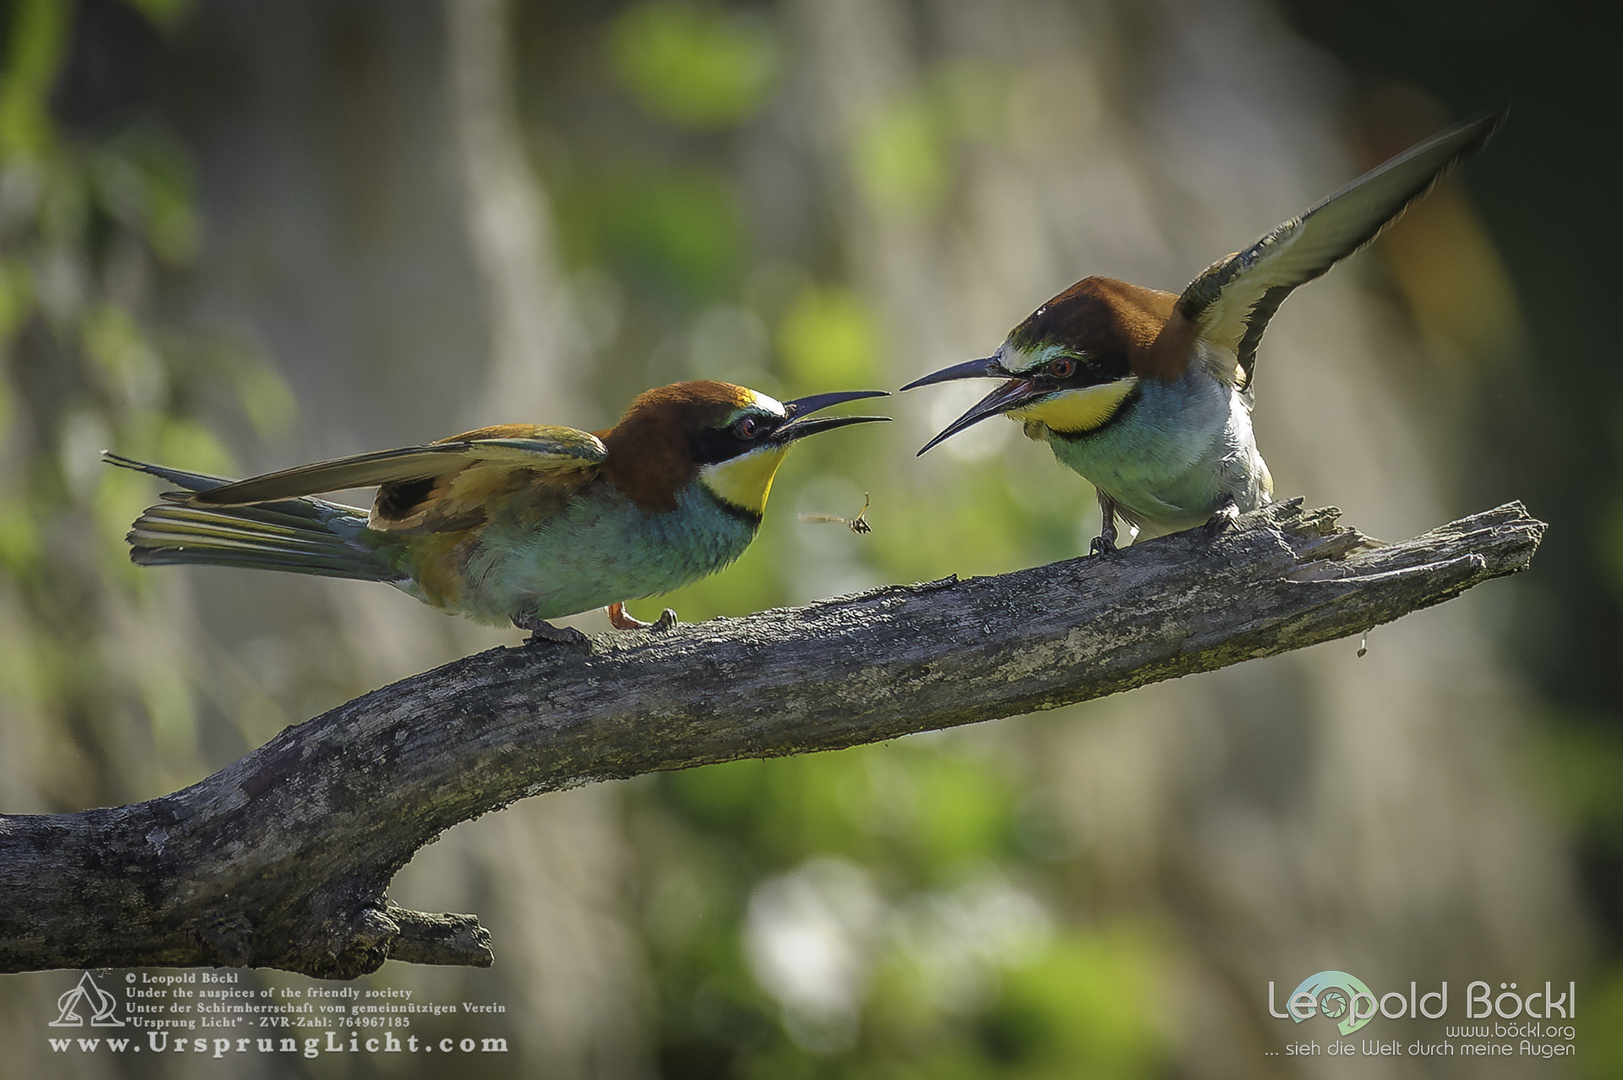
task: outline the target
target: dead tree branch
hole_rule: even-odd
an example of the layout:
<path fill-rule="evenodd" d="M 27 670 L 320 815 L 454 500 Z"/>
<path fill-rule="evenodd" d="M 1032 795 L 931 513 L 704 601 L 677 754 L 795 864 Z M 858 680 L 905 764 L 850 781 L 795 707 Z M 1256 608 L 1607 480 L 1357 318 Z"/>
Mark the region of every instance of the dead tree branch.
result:
<path fill-rule="evenodd" d="M 603 634 L 589 646 L 496 648 L 375 691 L 283 733 L 236 763 L 185 790 L 144 803 L 65 815 L 0 817 L 0 971 L 119 966 L 267 966 L 344 979 L 375 970 L 386 959 L 483 966 L 492 962 L 488 935 L 473 916 L 409 912 L 384 898 L 388 883 L 416 850 L 447 828 L 527 796 L 600 780 L 742 758 L 832 749 L 1059 706 L 1358 633 L 1528 566 L 1545 527 L 1513 503 L 1399 543 L 1381 544 L 1335 524 L 1336 510 L 1303 510 L 1299 502 L 1270 506 L 1215 539 L 1199 529 L 1120 551 L 990 578 L 885 588 L 861 595 L 650 633 Z"/>

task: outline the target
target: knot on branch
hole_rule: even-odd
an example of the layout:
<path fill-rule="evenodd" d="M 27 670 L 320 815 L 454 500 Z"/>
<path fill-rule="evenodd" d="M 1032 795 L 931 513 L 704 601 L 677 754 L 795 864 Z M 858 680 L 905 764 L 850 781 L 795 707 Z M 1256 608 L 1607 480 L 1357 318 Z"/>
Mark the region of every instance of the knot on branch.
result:
<path fill-rule="evenodd" d="M 390 949 L 390 958 L 415 963 L 458 966 L 490 967 L 494 962 L 491 937 L 475 916 L 459 914 L 432 914 L 407 909 L 389 904 L 385 911 L 398 927 L 398 934 Z"/>
<path fill-rule="evenodd" d="M 311 940 L 301 957 L 273 960 L 274 965 L 289 967 L 320 978 L 350 979 L 375 971 L 388 959 L 439 965 L 489 967 L 495 962 L 489 934 L 473 915 L 427 913 L 408 909 L 385 900 L 378 904 L 368 904 L 353 912 L 348 919 L 330 919 L 323 927 L 322 941 Z"/>

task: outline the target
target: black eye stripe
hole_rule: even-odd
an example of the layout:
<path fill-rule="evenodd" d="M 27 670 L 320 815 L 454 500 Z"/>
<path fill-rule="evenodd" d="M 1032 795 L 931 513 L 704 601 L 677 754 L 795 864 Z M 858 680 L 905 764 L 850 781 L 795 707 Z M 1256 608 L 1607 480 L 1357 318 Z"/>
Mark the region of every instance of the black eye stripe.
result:
<path fill-rule="evenodd" d="M 734 421 L 724 427 L 700 430 L 693 438 L 692 447 L 695 462 L 700 465 L 713 464 L 728 460 L 760 446 L 764 438 L 784 422 L 779 418 L 766 416 L 750 415 Z M 753 421 L 754 431 L 751 437 L 741 437 L 739 430 L 745 420 Z"/>
<path fill-rule="evenodd" d="M 695 462 L 700 465 L 711 464 L 727 460 L 745 451 L 750 445 L 737 438 L 730 425 L 726 428 L 701 430 L 693 438 L 693 451 Z"/>
<path fill-rule="evenodd" d="M 1056 388 L 1078 388 L 1103 384 L 1131 375 L 1129 359 L 1124 352 L 1094 355 L 1068 355 L 1056 358 L 1026 373 L 1026 377 L 1052 384 Z M 1065 360 L 1070 361 L 1074 367 L 1068 375 L 1055 375 L 1050 370 L 1053 364 Z"/>

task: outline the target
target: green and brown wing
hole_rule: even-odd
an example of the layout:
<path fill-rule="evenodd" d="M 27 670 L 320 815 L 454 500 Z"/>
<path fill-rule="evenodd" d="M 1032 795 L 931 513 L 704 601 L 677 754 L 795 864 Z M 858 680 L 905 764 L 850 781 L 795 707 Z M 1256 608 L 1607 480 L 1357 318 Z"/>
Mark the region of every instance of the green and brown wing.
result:
<path fill-rule="evenodd" d="M 193 494 L 190 501 L 209 506 L 244 506 L 360 487 L 379 488 L 369 523 L 375 531 L 397 533 L 420 533 L 469 528 L 484 521 L 486 501 L 506 493 L 539 487 L 556 488 L 558 497 L 566 496 L 593 479 L 608 454 L 601 440 L 589 433 L 562 426 L 504 425 L 476 430 L 426 445 L 363 454 L 270 473 Z"/>
<path fill-rule="evenodd" d="M 1249 386 L 1258 343 L 1271 317 L 1291 290 L 1324 274 L 1336 263 L 1371 241 L 1461 158 L 1483 147 L 1508 111 L 1502 110 L 1453 127 L 1415 146 L 1356 179 L 1297 218 L 1280 225 L 1248 249 L 1214 263 L 1189 285 L 1178 300 L 1176 312 L 1192 325 L 1200 338 L 1235 352 L 1239 386 Z"/>

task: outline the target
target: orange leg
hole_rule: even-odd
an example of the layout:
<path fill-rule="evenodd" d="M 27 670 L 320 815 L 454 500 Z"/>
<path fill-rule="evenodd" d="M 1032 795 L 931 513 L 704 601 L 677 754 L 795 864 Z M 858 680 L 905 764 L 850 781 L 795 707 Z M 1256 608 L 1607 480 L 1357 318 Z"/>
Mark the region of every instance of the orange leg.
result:
<path fill-rule="evenodd" d="M 674 610 L 666 608 L 657 621 L 651 623 L 640 620 L 627 613 L 623 601 L 608 605 L 607 612 L 610 623 L 615 628 L 621 630 L 649 629 L 658 630 L 668 629 L 678 621 Z"/>

